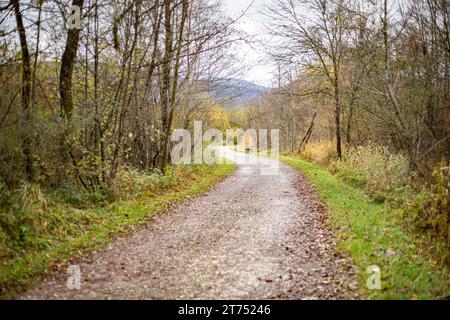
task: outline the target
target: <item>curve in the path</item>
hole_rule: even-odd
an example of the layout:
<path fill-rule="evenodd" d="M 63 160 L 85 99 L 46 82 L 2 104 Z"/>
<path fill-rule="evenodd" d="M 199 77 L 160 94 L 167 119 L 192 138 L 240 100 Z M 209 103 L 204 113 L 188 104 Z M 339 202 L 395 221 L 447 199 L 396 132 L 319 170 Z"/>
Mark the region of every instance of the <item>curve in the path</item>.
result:
<path fill-rule="evenodd" d="M 354 293 L 348 289 L 348 283 L 354 280 L 355 270 L 341 257 L 335 254 L 332 234 L 324 225 L 324 211 L 305 178 L 293 169 L 275 160 L 235 152 L 229 149 L 220 149 L 223 155 L 240 163 L 236 172 L 207 192 L 186 202 L 162 215 L 156 216 L 148 227 L 130 237 L 117 240 L 105 249 L 85 257 L 78 262 L 81 269 L 81 290 L 67 289 L 67 275 L 63 270 L 19 297 L 23 299 L 45 299 L 49 298 L 68 299 L 269 299 L 277 298 L 298 299 L 334 299 L 354 297 Z"/>

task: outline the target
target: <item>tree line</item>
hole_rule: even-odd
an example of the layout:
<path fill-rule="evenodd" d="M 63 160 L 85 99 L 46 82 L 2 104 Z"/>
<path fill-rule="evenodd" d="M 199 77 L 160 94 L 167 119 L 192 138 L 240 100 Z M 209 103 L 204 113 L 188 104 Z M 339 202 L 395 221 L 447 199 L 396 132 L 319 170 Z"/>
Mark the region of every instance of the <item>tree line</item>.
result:
<path fill-rule="evenodd" d="M 22 180 L 54 187 L 74 183 L 88 190 L 96 190 L 111 186 L 121 166 L 132 166 L 141 170 L 157 169 L 164 173 L 168 165 L 170 136 L 174 126 L 181 127 L 189 126 L 189 115 L 204 108 L 204 98 L 215 80 L 232 64 L 227 48 L 240 38 L 233 29 L 234 20 L 224 17 L 220 1 L 194 0 L 70 0 L 11 0 L 0 2 L 0 178 L 11 190 Z M 76 17 L 78 7 L 79 27 L 70 27 Z"/>
<path fill-rule="evenodd" d="M 438 162 L 450 160 L 450 83 L 449 74 L 450 52 L 450 2 L 446 0 L 410 0 L 406 1 L 386 0 L 276 0 L 266 8 L 266 27 L 273 40 L 267 51 L 279 67 L 279 86 L 272 94 L 256 103 L 248 110 L 249 126 L 269 128 L 275 126 L 283 128 L 281 142 L 285 152 L 300 152 L 309 140 L 331 139 L 335 141 L 337 158 L 344 158 L 343 145 L 351 147 L 371 142 L 386 146 L 405 155 L 410 163 L 410 169 L 428 175 Z"/>

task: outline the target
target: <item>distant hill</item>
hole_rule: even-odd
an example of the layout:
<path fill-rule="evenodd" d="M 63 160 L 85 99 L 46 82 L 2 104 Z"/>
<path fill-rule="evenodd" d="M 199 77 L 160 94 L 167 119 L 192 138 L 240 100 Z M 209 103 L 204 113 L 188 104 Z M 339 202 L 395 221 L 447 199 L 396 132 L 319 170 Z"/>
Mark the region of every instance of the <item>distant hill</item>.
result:
<path fill-rule="evenodd" d="M 271 89 L 263 86 L 261 86 L 249 81 L 237 79 L 220 79 L 215 81 L 210 90 L 212 95 L 222 104 L 227 108 L 232 108 L 238 106 L 243 106 L 253 101 L 257 98 L 263 94 L 271 91 Z"/>

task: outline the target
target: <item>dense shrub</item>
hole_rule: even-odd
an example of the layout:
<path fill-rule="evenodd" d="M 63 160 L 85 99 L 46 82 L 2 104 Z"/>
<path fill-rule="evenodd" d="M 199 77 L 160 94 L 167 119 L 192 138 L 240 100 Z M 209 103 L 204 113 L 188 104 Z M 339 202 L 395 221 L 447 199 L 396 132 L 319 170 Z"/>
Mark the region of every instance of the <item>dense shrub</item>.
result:
<path fill-rule="evenodd" d="M 307 146 L 302 154 L 303 157 L 318 164 L 326 165 L 331 172 L 349 184 L 356 187 L 365 187 L 367 193 L 375 200 L 383 201 L 387 197 L 393 198 L 399 192 L 408 185 L 410 178 L 408 170 L 408 161 L 404 156 L 393 153 L 386 147 L 369 144 L 365 146 L 359 146 L 355 148 L 346 148 L 343 159 L 339 162 L 336 158 L 335 144 L 332 141 L 311 143 Z"/>
<path fill-rule="evenodd" d="M 119 171 L 113 187 L 114 196 L 119 199 L 129 199 L 156 191 L 156 188 L 164 188 L 171 179 L 171 175 L 164 176 L 160 171 L 156 169 L 149 173 L 144 173 L 130 167 L 126 167 Z"/>
<path fill-rule="evenodd" d="M 47 199 L 38 185 L 22 182 L 19 187 L 14 192 L 2 191 L 8 196 L 7 200 L 2 202 L 0 209 L 0 224 L 1 230 L 0 241 L 2 242 L 1 255 L 8 254 L 13 249 L 20 247 L 38 247 L 45 246 L 45 239 L 35 236 L 39 234 L 44 234 L 52 223 L 53 217 L 51 213 L 47 210 L 49 205 Z"/>
<path fill-rule="evenodd" d="M 319 142 L 314 142 L 307 144 L 302 152 L 302 156 L 306 159 L 318 164 L 324 165 L 328 164 L 333 160 L 337 159 L 336 147 L 336 143 L 333 141 L 323 141 Z"/>
<path fill-rule="evenodd" d="M 366 186 L 367 182 L 368 182 L 366 174 L 362 170 L 358 168 L 354 167 L 345 161 L 333 161 L 328 164 L 329 171 L 335 175 L 340 178 L 345 182 L 355 187 L 362 187 Z"/>
<path fill-rule="evenodd" d="M 365 185 L 368 193 L 375 199 L 382 200 L 386 197 L 392 196 L 396 194 L 394 191 L 407 185 L 409 181 L 408 161 L 404 156 L 390 152 L 387 147 L 371 144 L 364 146 L 359 146 L 355 149 L 352 149 L 348 151 L 343 161 L 333 163 L 334 171 L 345 180 L 349 180 L 355 182 L 352 184 Z"/>
<path fill-rule="evenodd" d="M 413 173 L 409 173 L 408 161 L 403 155 L 392 153 L 388 148 L 372 144 L 346 149 L 345 155 L 342 161 L 337 161 L 335 155 L 334 144 L 330 142 L 316 142 L 308 145 L 302 155 L 306 159 L 326 166 L 335 175 L 352 186 L 362 188 L 374 201 L 383 202 L 387 200 L 395 207 L 400 208 L 404 215 L 406 224 L 421 230 L 420 234 L 427 238 L 427 249 L 432 256 L 447 264 L 450 262 L 450 195 L 449 191 L 450 185 L 450 170 L 448 166 L 441 165 L 434 171 L 431 182 L 423 188 L 417 183 L 412 182 Z"/>
<path fill-rule="evenodd" d="M 412 199 L 404 208 L 404 212 L 407 218 L 409 217 L 415 224 L 418 227 L 424 231 L 427 231 L 430 236 L 430 243 L 437 252 L 443 263 L 450 263 L 450 237 L 449 233 L 450 229 L 450 169 L 448 166 L 435 169 L 433 174 L 434 182 L 423 188 L 416 198 Z"/>
<path fill-rule="evenodd" d="M 53 243 L 81 233 L 102 219 L 102 208 L 115 200 L 128 200 L 164 189 L 175 183 L 183 173 L 177 172 L 164 176 L 158 170 L 150 173 L 144 173 L 132 168 L 121 168 L 119 172 L 113 190 L 84 191 L 73 186 L 68 186 L 54 190 L 50 189 L 43 191 L 39 185 L 25 182 L 20 183 L 18 188 L 11 191 L 0 180 L 0 261 L 16 257 L 30 250 L 41 250 L 49 247 Z"/>
<path fill-rule="evenodd" d="M 23 156 L 22 151 L 20 148 L 21 142 L 18 130 L 2 130 L 0 133 L 0 181 L 2 181 L 6 187 L 10 188 L 12 187 L 16 187 L 20 182 L 22 174 L 23 162 Z"/>

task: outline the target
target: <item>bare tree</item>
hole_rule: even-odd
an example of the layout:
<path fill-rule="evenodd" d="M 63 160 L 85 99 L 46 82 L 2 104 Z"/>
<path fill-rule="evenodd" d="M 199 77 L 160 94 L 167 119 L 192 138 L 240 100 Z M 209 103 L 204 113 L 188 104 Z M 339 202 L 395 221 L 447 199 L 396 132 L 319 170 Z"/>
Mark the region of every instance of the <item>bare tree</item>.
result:
<path fill-rule="evenodd" d="M 341 125 L 342 93 L 343 89 L 342 72 L 346 49 L 346 39 L 350 26 L 348 22 L 350 12 L 346 9 L 349 1 L 343 0 L 334 1 L 326 0 L 305 0 L 301 1 L 289 0 L 278 0 L 276 6 L 268 8 L 267 14 L 272 20 L 268 26 L 271 34 L 280 39 L 272 51 L 273 56 L 279 61 L 288 65 L 293 65 L 295 69 L 299 66 L 303 69 L 296 72 L 314 72 L 325 77 L 330 86 L 330 93 L 334 101 L 334 112 L 336 147 L 338 158 L 342 159 Z"/>

